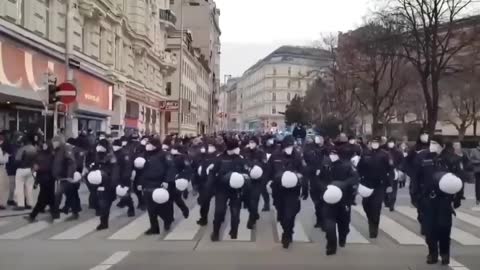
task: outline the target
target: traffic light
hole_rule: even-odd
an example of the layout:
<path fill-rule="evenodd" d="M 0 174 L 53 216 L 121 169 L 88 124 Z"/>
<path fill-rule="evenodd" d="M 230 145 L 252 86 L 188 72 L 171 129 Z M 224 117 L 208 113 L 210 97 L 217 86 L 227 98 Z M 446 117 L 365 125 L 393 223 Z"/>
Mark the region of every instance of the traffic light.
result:
<path fill-rule="evenodd" d="M 48 87 L 48 103 L 50 104 L 54 104 L 58 101 L 58 97 L 56 95 L 57 90 L 57 86 L 56 83 L 54 84 L 49 84 Z"/>

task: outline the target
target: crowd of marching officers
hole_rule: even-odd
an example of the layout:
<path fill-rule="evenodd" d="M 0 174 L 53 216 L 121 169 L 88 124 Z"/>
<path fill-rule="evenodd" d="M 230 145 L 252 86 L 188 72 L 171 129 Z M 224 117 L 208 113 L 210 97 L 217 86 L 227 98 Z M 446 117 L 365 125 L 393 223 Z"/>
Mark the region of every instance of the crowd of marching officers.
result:
<path fill-rule="evenodd" d="M 99 218 L 98 231 L 109 228 L 109 215 L 112 205 L 118 198 L 117 207 L 126 208 L 127 216 L 134 217 L 137 211 L 147 211 L 151 224 L 145 235 L 160 234 L 159 216 L 163 221 L 163 229 L 168 232 L 174 220 L 174 205 L 179 207 L 184 217 L 188 219 L 189 209 L 185 203 L 191 186 L 200 206 L 200 218 L 196 223 L 202 227 L 208 224 L 210 204 L 214 201 L 211 241 L 219 241 L 219 233 L 228 208 L 231 218 L 229 235 L 233 239 L 237 238 L 241 207 L 248 208 L 249 214 L 246 224 L 248 229 L 254 229 L 259 216 L 260 197 L 263 201 L 262 211 L 270 211 L 270 198 L 276 210 L 276 218 L 283 230 L 280 241 L 285 249 L 292 243 L 295 219 L 301 208 L 301 200 L 312 199 L 315 209 L 315 227 L 326 232 L 326 255 L 334 255 L 339 247 L 345 247 L 349 230 L 352 205 L 356 205 L 356 196 L 361 195 L 363 208 L 367 217 L 370 238 L 377 238 L 382 208 L 394 211 L 397 191 L 405 186 L 408 179 L 412 205 L 417 209 L 421 232 L 425 237 L 428 248 L 427 264 L 438 263 L 449 264 L 452 217 L 462 201 L 464 159 L 455 154 L 455 146 L 421 132 L 414 148 L 410 149 L 392 139 L 374 137 L 368 142 L 341 134 L 335 141 L 318 135 L 306 138 L 304 142 L 299 142 L 291 136 L 257 135 L 229 133 L 216 136 L 201 136 L 190 138 L 168 137 L 161 142 L 156 136 L 142 137 L 132 136 L 113 139 L 104 134 L 95 137 L 91 132 L 81 133 L 78 137 L 66 139 L 61 135 L 45 143 L 35 134 L 26 134 L 18 140 L 22 142 L 13 155 L 0 135 L 0 165 L 15 163 L 15 192 L 7 203 L 16 205 L 16 210 L 33 209 L 26 218 L 32 223 L 48 207 L 52 220 L 59 218 L 60 213 L 71 214 L 68 219 L 77 220 L 82 209 L 79 194 L 80 185 L 85 182 L 89 192 L 88 207 L 94 210 Z M 39 198 L 34 206 L 32 190 L 40 186 Z M 8 183 L 8 175 L 1 169 L 0 181 Z M 2 187 L 0 205 L 8 196 Z M 131 197 L 136 197 L 137 206 Z"/>

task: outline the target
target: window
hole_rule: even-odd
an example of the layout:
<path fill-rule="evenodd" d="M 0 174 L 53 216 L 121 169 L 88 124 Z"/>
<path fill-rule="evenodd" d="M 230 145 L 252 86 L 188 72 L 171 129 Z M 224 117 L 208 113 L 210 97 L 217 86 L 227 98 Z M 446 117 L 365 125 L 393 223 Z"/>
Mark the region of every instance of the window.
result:
<path fill-rule="evenodd" d="M 276 101 L 276 93 L 273 92 L 272 95 L 272 101 Z"/>
<path fill-rule="evenodd" d="M 276 75 L 277 73 L 277 72 L 276 68 L 273 68 L 273 75 Z"/>
<path fill-rule="evenodd" d="M 174 0 L 170 0 L 170 5 L 174 5 L 175 0 L 174 2 Z"/>
<path fill-rule="evenodd" d="M 299 80 L 298 83 L 298 88 L 301 88 L 301 80 Z"/>
<path fill-rule="evenodd" d="M 171 92 L 172 84 L 171 82 L 167 82 L 166 87 L 166 94 L 167 96 L 171 96 Z"/>
<path fill-rule="evenodd" d="M 276 80 L 273 80 L 272 87 L 275 88 L 276 88 Z"/>
<path fill-rule="evenodd" d="M 287 93 L 287 101 L 290 101 L 291 99 L 291 94 L 289 93 Z"/>
<path fill-rule="evenodd" d="M 288 67 L 288 74 L 290 77 L 291 73 L 291 67 Z"/>
<path fill-rule="evenodd" d="M 291 86 L 291 82 L 292 81 L 288 80 L 287 85 L 288 88 L 292 87 Z"/>
<path fill-rule="evenodd" d="M 274 104 L 272 107 L 272 114 L 276 114 L 276 108 Z"/>

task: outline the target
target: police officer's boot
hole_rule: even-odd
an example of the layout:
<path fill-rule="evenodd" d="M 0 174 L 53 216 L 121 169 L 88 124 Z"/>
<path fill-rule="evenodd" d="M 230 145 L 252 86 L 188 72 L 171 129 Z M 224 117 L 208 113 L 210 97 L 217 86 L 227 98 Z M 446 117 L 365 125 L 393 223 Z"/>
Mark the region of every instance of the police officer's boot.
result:
<path fill-rule="evenodd" d="M 282 240 L 281 238 L 283 248 L 286 249 L 288 249 L 289 246 L 292 241 L 292 236 L 285 233 L 282 233 Z"/>
<path fill-rule="evenodd" d="M 205 217 L 201 217 L 197 222 L 198 225 L 202 226 L 206 226 L 208 223 L 208 219 Z"/>
<path fill-rule="evenodd" d="M 378 234 L 378 226 L 374 224 L 369 222 L 369 236 L 372 240 L 373 239 L 377 238 Z"/>
<path fill-rule="evenodd" d="M 216 242 L 219 241 L 219 233 L 221 225 L 222 224 L 214 223 L 212 235 L 211 233 L 211 240 L 212 242 Z"/>
<path fill-rule="evenodd" d="M 434 254 L 432 253 L 428 255 L 427 258 L 427 259 L 426 263 L 429 264 L 434 264 L 438 263 L 438 254 Z"/>
<path fill-rule="evenodd" d="M 448 255 L 441 255 L 441 264 L 444 265 L 449 265 L 450 261 L 450 256 Z"/>

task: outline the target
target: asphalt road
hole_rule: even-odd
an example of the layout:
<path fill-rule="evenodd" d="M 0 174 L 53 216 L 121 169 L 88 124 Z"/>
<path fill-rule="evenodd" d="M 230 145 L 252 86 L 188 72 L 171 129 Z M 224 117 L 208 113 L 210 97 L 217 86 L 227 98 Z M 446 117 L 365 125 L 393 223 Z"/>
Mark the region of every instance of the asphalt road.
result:
<path fill-rule="evenodd" d="M 99 219 L 89 210 L 83 210 L 79 221 L 60 221 L 53 224 L 45 221 L 47 215 L 41 216 L 37 223 L 30 224 L 20 216 L 0 217 L 0 270 L 103 270 L 107 269 L 122 270 L 140 269 L 145 270 L 154 269 L 171 270 L 192 268 L 196 270 L 265 269 L 285 270 L 290 269 L 357 269 L 362 270 L 395 269 L 437 269 L 476 270 L 480 268 L 480 208 L 474 206 L 472 186 L 467 186 L 466 191 L 467 200 L 457 214 L 452 235 L 452 261 L 450 268 L 437 265 L 428 267 L 425 263 L 426 250 L 423 239 L 419 234 L 417 222 L 411 218 L 414 209 L 410 208 L 408 194 L 405 189 L 400 191 L 397 211 L 393 213 L 384 208 L 381 221 L 381 231 L 378 239 L 369 239 L 367 225 L 362 208 L 353 208 L 352 215 L 351 230 L 346 248 L 340 249 L 337 256 L 325 257 L 325 236 L 320 230 L 313 228 L 314 218 L 313 206 L 310 200 L 303 202 L 301 212 L 297 218 L 293 245 L 287 250 L 282 249 L 278 239 L 278 234 L 280 230 L 274 220 L 274 212 L 264 212 L 255 230 L 251 232 L 245 228 L 247 212 L 242 210 L 239 240 L 231 240 L 228 236 L 228 229 L 222 232 L 222 241 L 215 243 L 210 242 L 211 223 L 205 228 L 200 228 L 194 223 L 198 216 L 198 209 L 193 198 L 188 201 L 192 211 L 189 219 L 184 219 L 176 207 L 176 221 L 170 232 L 162 232 L 160 236 L 144 236 L 143 232 L 148 228 L 148 219 L 145 213 L 138 212 L 135 218 L 127 218 L 125 209 L 112 208 L 112 216 L 109 229 L 101 232 L 94 231 Z M 0 216 L 9 215 L 10 211 L 1 211 Z M 224 226 L 229 227 L 228 215 Z M 84 193 L 81 201 L 86 202 Z"/>

